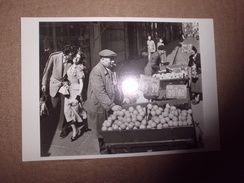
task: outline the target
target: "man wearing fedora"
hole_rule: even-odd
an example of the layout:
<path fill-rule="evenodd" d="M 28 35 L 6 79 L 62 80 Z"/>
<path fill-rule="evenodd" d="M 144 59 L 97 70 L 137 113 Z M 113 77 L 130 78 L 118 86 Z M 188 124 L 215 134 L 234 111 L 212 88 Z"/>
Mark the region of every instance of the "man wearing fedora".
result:
<path fill-rule="evenodd" d="M 165 46 L 164 45 L 160 45 L 158 48 L 158 51 L 154 52 L 151 57 L 149 61 L 148 62 L 148 63 L 144 69 L 144 71 L 145 75 L 149 75 L 150 76 L 154 74 L 159 70 L 160 70 L 160 63 L 162 63 L 166 61 L 165 48 Z"/>
<path fill-rule="evenodd" d="M 114 64 L 114 57 L 118 55 L 110 50 L 106 49 L 99 52 L 100 59 L 99 63 L 93 68 L 90 74 L 87 95 L 87 100 L 84 105 L 84 107 L 88 114 L 88 121 L 89 125 L 93 125 L 96 130 L 96 138 L 98 138 L 101 153 L 104 153 L 104 143 L 102 138 L 99 134 L 99 130 L 101 132 L 102 124 L 109 114 L 114 111 L 120 110 L 123 108 L 120 106 L 115 104 L 115 95 L 117 84 L 114 72 L 111 70 Z"/>

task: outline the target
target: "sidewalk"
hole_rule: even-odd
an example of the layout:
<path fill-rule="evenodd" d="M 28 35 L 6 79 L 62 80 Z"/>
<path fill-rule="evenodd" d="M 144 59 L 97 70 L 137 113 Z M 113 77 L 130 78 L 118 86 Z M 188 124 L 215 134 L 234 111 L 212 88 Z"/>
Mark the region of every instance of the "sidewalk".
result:
<path fill-rule="evenodd" d="M 41 156 L 65 156 L 86 155 L 97 155 L 99 154 L 98 143 L 97 139 L 95 137 L 95 129 L 92 123 L 89 123 L 89 127 L 91 131 L 86 132 L 75 141 L 73 142 L 72 143 L 70 139 L 72 135 L 71 131 L 68 136 L 62 139 L 59 136 L 61 132 L 61 131 L 57 129 L 58 120 L 59 114 L 58 116 L 57 112 L 51 114 L 47 117 L 41 120 L 41 126 L 40 124 L 41 132 Z M 80 123 L 78 128 L 82 130 L 82 123 Z"/>

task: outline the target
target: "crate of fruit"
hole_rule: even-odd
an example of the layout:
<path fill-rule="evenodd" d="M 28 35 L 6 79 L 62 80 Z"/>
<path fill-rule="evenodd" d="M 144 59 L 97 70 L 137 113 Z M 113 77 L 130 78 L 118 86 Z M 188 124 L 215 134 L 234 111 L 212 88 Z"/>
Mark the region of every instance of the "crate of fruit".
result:
<path fill-rule="evenodd" d="M 100 132 L 106 143 L 117 143 L 140 142 L 171 141 L 189 139 L 195 139 L 195 131 L 194 122 L 192 114 L 192 110 L 189 103 L 181 103 L 176 100 L 169 100 L 165 101 L 161 101 L 152 103 L 145 103 L 130 105 L 123 106 L 123 109 L 119 111 L 116 111 L 107 118 L 103 123 L 102 128 Z"/>
<path fill-rule="evenodd" d="M 169 67 L 168 66 L 166 70 L 162 70 L 152 76 L 160 80 L 160 89 L 161 89 L 165 90 L 167 85 L 176 84 L 186 84 L 188 81 L 189 80 L 188 75 L 188 71 L 187 67 L 174 66 Z"/>

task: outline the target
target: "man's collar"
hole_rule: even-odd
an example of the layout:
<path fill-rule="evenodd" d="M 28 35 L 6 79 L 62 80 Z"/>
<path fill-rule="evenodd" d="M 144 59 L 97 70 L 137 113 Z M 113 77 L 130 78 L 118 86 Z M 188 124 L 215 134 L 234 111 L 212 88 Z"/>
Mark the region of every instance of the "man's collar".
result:
<path fill-rule="evenodd" d="M 104 66 L 100 61 L 99 63 L 103 69 L 104 71 L 105 76 L 106 75 L 109 74 L 109 69 Z"/>

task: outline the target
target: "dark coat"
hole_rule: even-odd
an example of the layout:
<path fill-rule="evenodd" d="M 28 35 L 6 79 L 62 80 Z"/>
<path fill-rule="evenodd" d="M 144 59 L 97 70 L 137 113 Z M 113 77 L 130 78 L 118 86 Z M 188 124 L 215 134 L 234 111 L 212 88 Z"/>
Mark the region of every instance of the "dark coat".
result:
<path fill-rule="evenodd" d="M 151 58 L 148 63 L 144 69 L 144 71 L 145 75 L 149 75 L 150 76 L 154 74 L 160 69 L 159 65 L 161 61 L 161 56 L 159 52 L 157 51 L 153 53 L 151 57 Z"/>
<path fill-rule="evenodd" d="M 87 99 L 85 103 L 84 104 L 84 109 L 87 111 L 88 115 L 88 123 L 94 125 L 97 130 L 97 135 L 99 136 L 98 132 L 101 130 L 102 124 L 105 119 L 106 119 L 108 111 L 115 105 L 114 101 L 115 97 L 115 85 L 113 84 L 113 80 L 108 70 L 99 62 L 92 70 L 90 74 L 88 87 L 87 94 Z"/>

